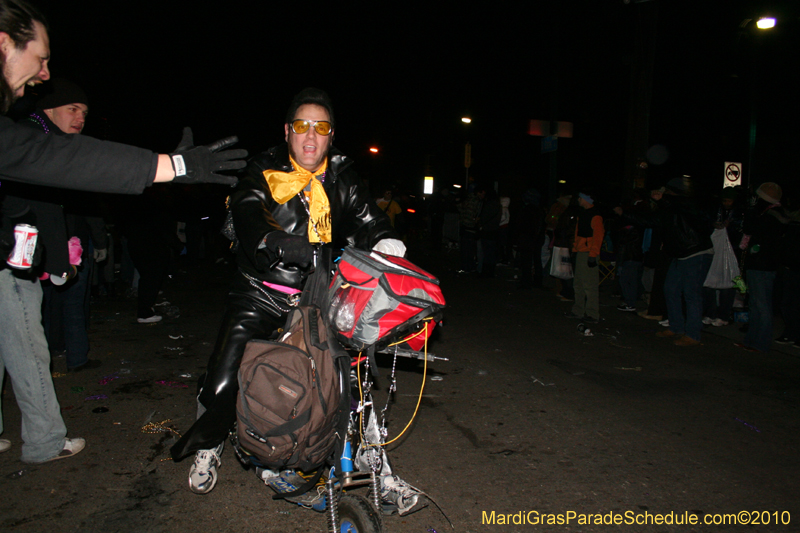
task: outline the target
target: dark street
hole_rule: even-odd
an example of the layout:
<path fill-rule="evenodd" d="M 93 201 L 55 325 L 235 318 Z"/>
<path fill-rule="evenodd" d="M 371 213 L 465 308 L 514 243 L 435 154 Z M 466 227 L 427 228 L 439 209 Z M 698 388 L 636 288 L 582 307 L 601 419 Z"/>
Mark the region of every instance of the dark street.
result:
<path fill-rule="evenodd" d="M 551 290 L 518 291 L 509 268 L 490 281 L 455 276 L 456 258 L 446 254 L 412 253 L 411 259 L 439 276 L 447 302 L 444 324 L 429 346 L 433 354 L 450 359 L 429 364 L 420 408 L 410 432 L 389 451 L 398 475 L 425 491 L 439 504 L 405 517 L 384 517 L 386 532 L 443 532 L 451 530 L 446 515 L 457 531 L 659 532 L 720 531 L 797 531 L 800 519 L 798 469 L 798 400 L 800 396 L 800 349 L 776 346 L 769 355 L 757 356 L 732 346 L 741 336 L 736 325 L 704 331 L 700 347 L 680 348 L 654 336 L 659 324 L 618 310 L 609 284 L 601 286 L 602 319 L 589 338 L 578 333 L 576 321 L 563 317 L 570 304 L 559 302 Z M 95 299 L 92 309 L 91 356 L 103 360 L 102 368 L 65 375 L 63 358 L 54 362 L 55 385 L 70 435 L 86 437 L 87 449 L 75 458 L 38 466 L 19 462 L 19 412 L 9 383 L 4 389 L 5 434 L 15 446 L 0 457 L 1 510 L 0 529 L 10 532 L 166 532 L 186 530 L 300 532 L 325 530 L 324 515 L 271 499 L 271 492 L 226 449 L 216 489 L 205 497 L 191 493 L 186 480 L 190 461 L 172 464 L 167 449 L 194 419 L 196 378 L 202 373 L 217 332 L 230 267 L 208 263 L 173 278 L 162 295 L 181 313 L 152 326 L 136 324 L 133 299 Z M 422 382 L 424 364 L 402 359 L 398 363 L 398 392 L 390 411 L 390 439 L 412 416 Z M 393 360 L 381 355 L 381 377 L 389 377 Z M 753 525 L 729 525 L 734 514 Z M 653 522 L 665 514 L 672 525 Z M 677 525 L 688 519 L 698 525 Z"/>

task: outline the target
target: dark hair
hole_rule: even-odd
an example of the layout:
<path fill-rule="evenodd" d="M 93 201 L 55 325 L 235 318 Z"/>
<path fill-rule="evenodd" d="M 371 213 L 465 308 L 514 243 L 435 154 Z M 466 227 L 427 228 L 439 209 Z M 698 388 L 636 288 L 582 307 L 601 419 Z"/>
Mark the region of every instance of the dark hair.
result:
<path fill-rule="evenodd" d="M 22 0 L 0 0 L 0 32 L 8 34 L 18 50 L 24 50 L 30 41 L 34 39 L 37 34 L 33 22 L 38 21 L 47 28 L 46 22 L 42 14 L 35 8 Z M 0 113 L 5 114 L 14 99 L 14 93 L 5 77 L 5 55 L 0 52 L 0 70 L 3 74 L 0 78 Z"/>
<path fill-rule="evenodd" d="M 298 109 L 303 105 L 311 104 L 312 105 L 317 105 L 326 109 L 330 118 L 331 125 L 335 127 L 334 115 L 331 100 L 327 93 L 321 89 L 313 88 L 306 88 L 295 95 L 291 103 L 286 116 L 286 123 L 288 124 L 294 120 Z"/>

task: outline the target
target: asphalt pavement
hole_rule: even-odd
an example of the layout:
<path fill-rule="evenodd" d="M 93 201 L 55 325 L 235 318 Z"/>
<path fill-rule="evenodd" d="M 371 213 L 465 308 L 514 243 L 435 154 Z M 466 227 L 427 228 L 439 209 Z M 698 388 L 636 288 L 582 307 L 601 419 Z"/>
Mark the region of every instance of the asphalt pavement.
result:
<path fill-rule="evenodd" d="M 381 356 L 378 404 L 384 405 L 390 376 L 394 367 L 398 386 L 386 415 L 391 438 L 414 417 L 410 428 L 389 450 L 396 473 L 431 496 L 436 503 L 410 516 L 384 518 L 385 532 L 477 531 L 639 532 L 800 531 L 799 447 L 800 349 L 775 344 L 769 354 L 753 354 L 732 346 L 742 335 L 736 325 L 704 329 L 702 345 L 684 349 L 654 335 L 662 327 L 633 313 L 618 312 L 608 284 L 601 288 L 601 323 L 590 326 L 593 336 L 581 335 L 575 321 L 562 316 L 572 305 L 558 300 L 550 289 L 518 290 L 513 269 L 503 268 L 491 281 L 458 275 L 455 252 L 412 251 L 411 259 L 439 277 L 449 307 L 428 348 L 448 360 L 429 363 Z M 172 463 L 167 449 L 194 419 L 196 378 L 203 370 L 215 340 L 231 266 L 207 262 L 179 273 L 163 288 L 171 315 L 157 325 L 137 325 L 133 299 L 97 298 L 92 305 L 91 357 L 103 360 L 102 368 L 66 375 L 63 359 L 53 361 L 54 381 L 70 436 L 86 437 L 88 447 L 76 457 L 39 466 L 19 462 L 20 417 L 9 382 L 3 393 L 4 436 L 14 447 L 0 456 L 0 530 L 9 532 L 248 531 L 300 532 L 325 530 L 324 515 L 271 499 L 270 491 L 239 464 L 230 449 L 224 451 L 219 483 L 212 493 L 201 497 L 188 491 L 188 462 Z"/>

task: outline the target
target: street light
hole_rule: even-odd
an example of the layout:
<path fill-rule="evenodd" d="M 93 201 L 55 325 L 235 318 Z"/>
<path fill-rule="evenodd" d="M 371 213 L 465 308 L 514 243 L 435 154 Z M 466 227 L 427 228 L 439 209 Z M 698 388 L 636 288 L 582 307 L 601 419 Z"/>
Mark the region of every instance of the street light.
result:
<path fill-rule="evenodd" d="M 464 158 L 465 174 L 466 172 L 465 181 L 465 187 L 469 187 L 469 168 L 471 165 L 471 145 L 468 140 L 465 145 Z M 472 119 L 469 117 L 462 117 L 461 119 L 462 123 L 467 124 L 471 124 Z"/>
<path fill-rule="evenodd" d="M 750 59 L 750 78 L 749 82 L 750 88 L 751 111 L 749 131 L 748 152 L 748 161 L 745 169 L 746 183 L 747 188 L 751 185 L 751 181 L 756 138 L 757 116 L 757 104 L 756 85 L 758 62 L 756 58 L 755 44 L 751 42 Z M 760 30 L 769 30 L 775 27 L 776 23 L 776 19 L 771 17 L 761 17 L 756 21 L 755 26 Z M 753 21 L 753 19 L 744 19 L 740 25 L 741 30 L 740 37 L 747 34 L 746 29 Z"/>
<path fill-rule="evenodd" d="M 756 26 L 760 29 L 770 29 L 775 27 L 776 22 L 776 18 L 766 17 L 762 17 L 757 21 Z"/>

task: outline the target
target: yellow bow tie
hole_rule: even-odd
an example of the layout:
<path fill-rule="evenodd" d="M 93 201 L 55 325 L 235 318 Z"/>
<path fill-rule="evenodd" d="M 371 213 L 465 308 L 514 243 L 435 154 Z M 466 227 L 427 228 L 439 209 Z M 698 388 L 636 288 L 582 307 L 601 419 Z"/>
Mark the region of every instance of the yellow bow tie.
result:
<path fill-rule="evenodd" d="M 280 204 L 284 204 L 296 195 L 308 187 L 310 181 L 310 190 L 304 192 L 308 201 L 309 221 L 308 234 L 309 242 L 331 242 L 331 231 L 330 208 L 329 202 L 323 186 L 317 177 L 325 173 L 327 166 L 327 158 L 323 163 L 322 167 L 314 173 L 300 167 L 290 155 L 290 162 L 295 170 L 289 173 L 275 170 L 267 170 L 263 172 L 264 176 L 274 200 Z"/>

